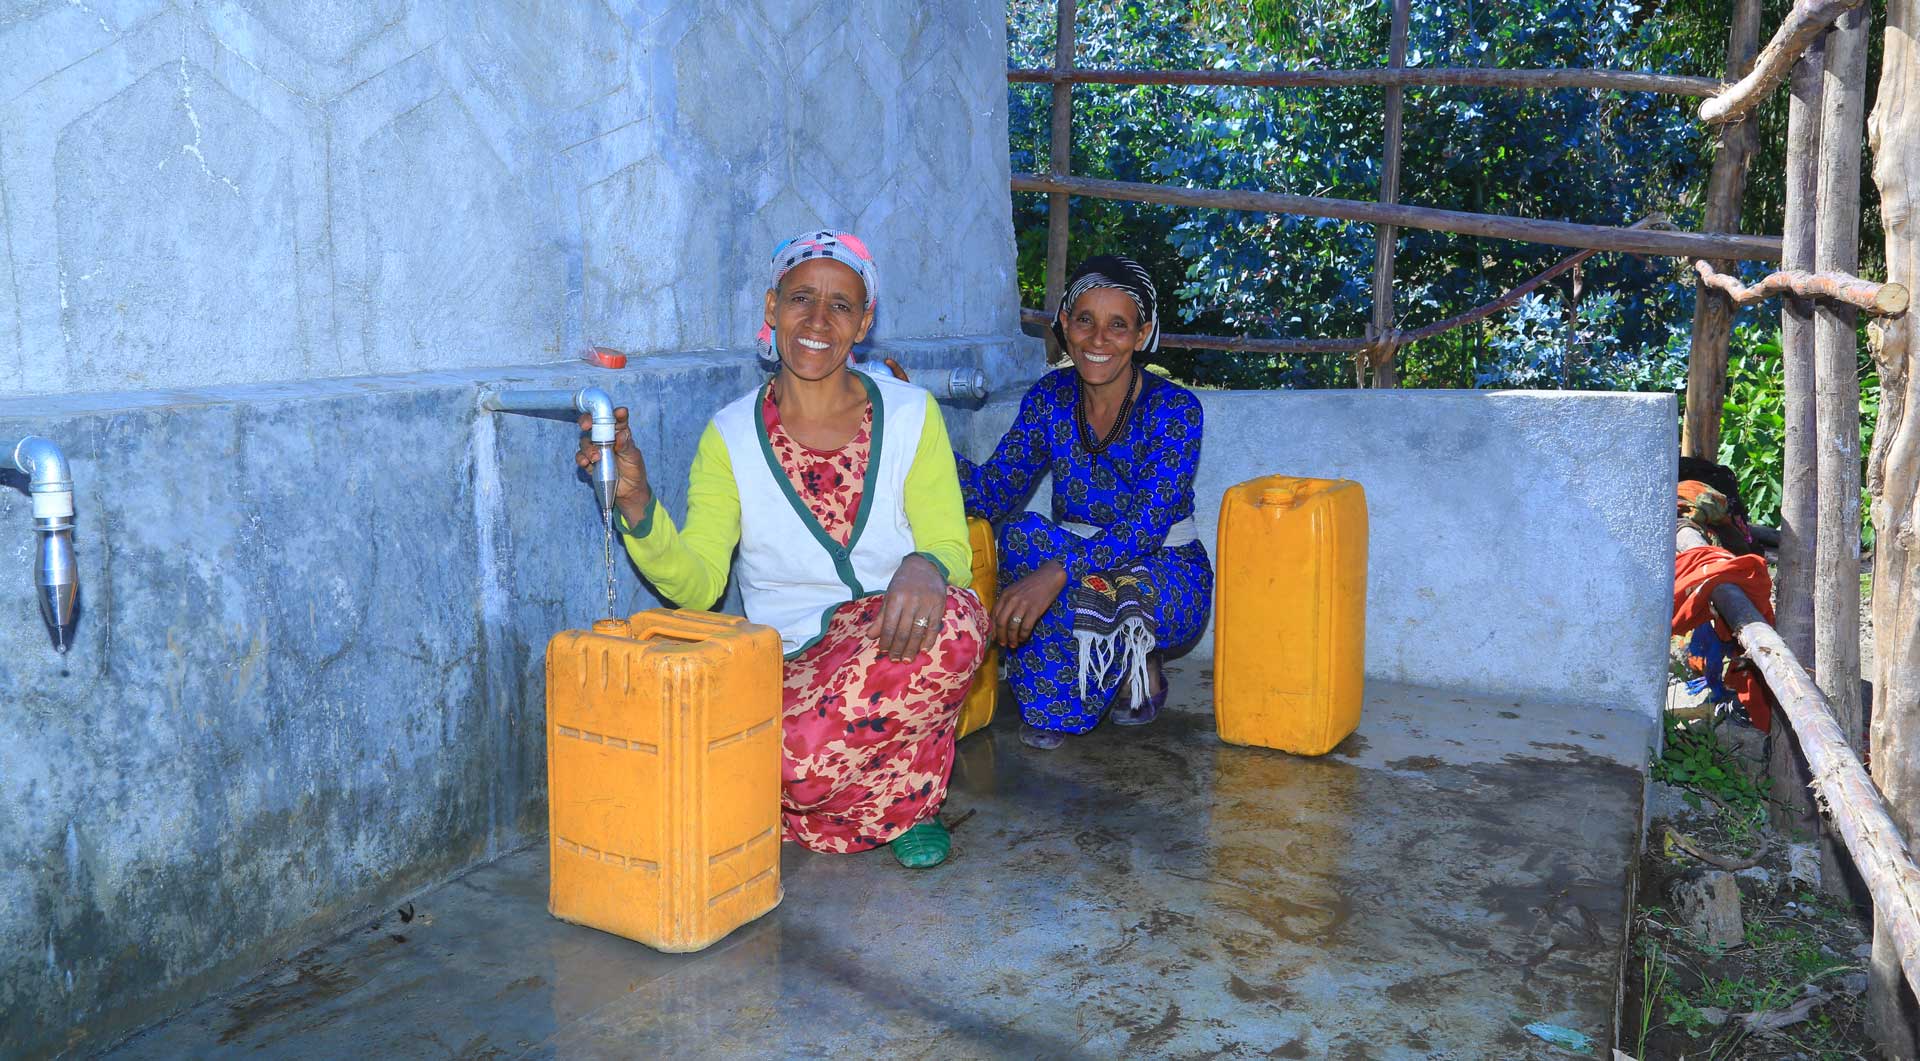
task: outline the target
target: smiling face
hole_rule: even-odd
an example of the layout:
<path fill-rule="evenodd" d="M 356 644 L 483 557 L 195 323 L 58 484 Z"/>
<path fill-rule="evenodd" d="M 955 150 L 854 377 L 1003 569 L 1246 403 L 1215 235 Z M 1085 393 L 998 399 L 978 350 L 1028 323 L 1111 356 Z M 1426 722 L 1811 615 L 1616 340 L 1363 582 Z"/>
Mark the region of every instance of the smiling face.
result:
<path fill-rule="evenodd" d="M 826 378 L 846 364 L 852 346 L 866 337 L 873 321 L 873 311 L 866 306 L 865 284 L 853 269 L 834 259 L 820 258 L 798 264 L 783 276 L 777 288 L 767 291 L 764 322 L 775 329 L 775 346 L 784 368 L 801 378 L 814 381 Z"/>
<path fill-rule="evenodd" d="M 1092 288 L 1083 293 L 1073 305 L 1063 325 L 1068 353 L 1077 371 L 1087 385 L 1097 387 L 1120 378 L 1130 367 L 1133 354 L 1148 341 L 1152 321 L 1141 321 L 1138 307 L 1127 292 L 1114 288 Z"/>

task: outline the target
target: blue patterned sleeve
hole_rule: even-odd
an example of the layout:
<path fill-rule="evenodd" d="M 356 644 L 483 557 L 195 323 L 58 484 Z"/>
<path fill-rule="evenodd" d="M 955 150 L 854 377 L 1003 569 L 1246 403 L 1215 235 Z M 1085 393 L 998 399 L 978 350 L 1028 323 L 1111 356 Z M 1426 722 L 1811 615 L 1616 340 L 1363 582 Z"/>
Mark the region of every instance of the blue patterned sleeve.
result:
<path fill-rule="evenodd" d="M 988 461 L 977 464 L 955 453 L 966 513 L 998 524 L 1024 503 L 1040 474 L 1050 467 L 1050 451 L 1047 438 L 1048 404 L 1041 384 L 1036 384 L 1023 398 L 1015 420 Z"/>
<path fill-rule="evenodd" d="M 1110 571 L 1145 558 L 1158 550 L 1173 524 L 1193 514 L 1194 486 L 1201 445 L 1203 415 L 1199 401 L 1183 389 L 1168 388 L 1166 400 L 1158 402 L 1142 426 L 1151 440 L 1142 453 L 1141 468 L 1146 481 L 1124 495 L 1127 508 L 1119 520 L 1094 537 L 1069 541 L 1064 561 L 1070 584 L 1095 572 Z"/>

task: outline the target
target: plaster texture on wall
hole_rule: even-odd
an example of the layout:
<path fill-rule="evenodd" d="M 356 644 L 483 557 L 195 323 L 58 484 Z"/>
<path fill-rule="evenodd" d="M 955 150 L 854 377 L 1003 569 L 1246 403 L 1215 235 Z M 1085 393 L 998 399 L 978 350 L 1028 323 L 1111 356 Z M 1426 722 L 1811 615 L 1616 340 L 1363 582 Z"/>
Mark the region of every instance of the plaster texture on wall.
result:
<path fill-rule="evenodd" d="M 1196 492 L 1201 538 L 1214 554 L 1221 497 L 1229 486 L 1265 474 L 1355 479 L 1367 492 L 1370 528 L 1366 663 L 1370 678 L 1498 696 L 1625 707 L 1657 718 L 1664 682 L 1673 557 L 1672 469 L 1678 464 L 1673 396 L 1544 392 L 1290 391 L 1282 392 L 1197 392 L 1205 411 L 1205 435 Z M 984 458 L 1012 419 L 1019 396 L 1003 392 L 973 420 L 972 452 Z M 1039 488 L 1029 507 L 1047 511 L 1051 484 Z M 1211 629 L 1194 652 L 1211 652 Z"/>
<path fill-rule="evenodd" d="M 925 5 L 887 0 L 633 0 L 523 5 L 423 0 L 288 5 L 245 0 L 174 6 L 158 0 L 28 4 L 0 18 L 0 395 L 171 388 L 537 362 L 570 356 L 587 342 L 643 354 L 746 346 L 758 326 L 765 261 L 776 239 L 822 224 L 860 232 L 882 263 L 880 338 L 1012 334 L 1018 329 L 1007 180 L 1004 6 L 973 0 Z"/>
<path fill-rule="evenodd" d="M 554 631 L 582 628 L 605 613 L 602 529 L 591 492 L 571 462 L 579 433 L 567 422 L 474 411 L 480 383 L 606 388 L 630 415 L 664 506 L 683 516 L 687 470 L 704 419 L 763 378 L 750 351 L 658 358 L 618 373 L 570 366 L 249 385 L 193 391 L 0 400 L 0 438 L 39 432 L 63 445 L 76 481 L 81 613 L 68 656 L 55 654 L 32 597 L 29 503 L 14 476 L 0 476 L 0 806 L 0 996 L 0 1056 L 31 1054 L 77 1033 L 94 1045 L 338 928 L 347 918 L 514 846 L 545 829 L 544 645 Z M 1008 364 L 1023 339 L 903 341 L 884 350 L 912 367 Z M 615 553 L 620 614 L 658 605 L 620 551 Z M 968 409 L 945 410 L 956 437 L 970 433 Z"/>

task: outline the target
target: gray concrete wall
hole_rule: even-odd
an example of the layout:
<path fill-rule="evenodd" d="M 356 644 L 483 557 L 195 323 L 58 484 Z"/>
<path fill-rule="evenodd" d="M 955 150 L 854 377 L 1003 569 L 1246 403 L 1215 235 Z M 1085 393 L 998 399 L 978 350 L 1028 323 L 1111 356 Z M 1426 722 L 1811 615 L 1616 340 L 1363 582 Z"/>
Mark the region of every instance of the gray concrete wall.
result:
<path fill-rule="evenodd" d="M 1671 395 L 1516 392 L 1325 391 L 1321 392 L 1199 392 L 1206 418 L 1196 515 L 1212 552 L 1222 494 L 1233 484 L 1268 473 L 1353 479 L 1367 491 L 1370 526 L 1366 669 L 1371 678 L 1499 696 L 1624 707 L 1657 719 L 1664 683 L 1672 578 L 1672 469 L 1677 465 L 1676 409 Z M 972 450 L 984 457 L 1013 418 L 1018 396 L 1002 394 L 974 420 Z M 1043 484 L 1029 507 L 1045 511 L 1051 495 Z M 1194 651 L 1210 652 L 1211 630 Z"/>
<path fill-rule="evenodd" d="M 683 513 L 686 471 L 703 419 L 762 378 L 749 351 L 657 358 L 622 372 L 587 372 L 573 366 L 252 385 L 194 391 L 0 400 L 0 438 L 40 432 L 64 445 L 77 485 L 81 610 L 70 655 L 55 654 L 32 597 L 29 503 L 20 491 L 0 487 L 0 860 L 0 1057 L 31 1055 L 76 1037 L 82 1051 L 337 929 L 353 916 L 509 848 L 545 830 L 543 673 L 546 638 L 604 615 L 603 534 L 591 493 L 571 463 L 578 432 L 565 422 L 473 412 L 479 383 L 516 381 L 540 387 L 602 386 L 626 405 L 664 503 Z M 887 349 L 910 366 L 970 365 L 995 373 L 1027 357 L 1025 340 L 899 342 Z M 620 613 L 658 604 L 617 552 Z M 951 430 L 965 438 L 972 413 L 948 408 Z"/>
<path fill-rule="evenodd" d="M 471 414 L 477 382 L 510 377 L 569 387 L 596 378 L 632 405 L 667 500 L 677 506 L 699 424 L 757 377 L 749 352 L 775 239 L 824 224 L 859 231 L 879 258 L 883 284 L 875 337 L 916 366 L 975 364 L 997 380 L 1021 371 L 1007 174 L 1004 5 L 983 0 L 921 5 L 872 0 L 276 3 L 30 0 L 0 12 L 0 436 L 41 433 L 65 445 L 78 473 L 82 614 L 71 656 L 54 655 L 32 604 L 26 499 L 0 475 L 0 872 L 0 1056 L 99 1042 L 392 898 L 496 852 L 544 826 L 539 674 L 545 639 L 602 611 L 601 544 L 564 425 Z M 572 357 L 589 342 L 637 355 L 627 372 L 590 377 Z M 623 608 L 653 601 L 623 569 Z"/>
<path fill-rule="evenodd" d="M 529 363 L 573 355 L 584 341 L 648 353 L 746 347 L 758 325 L 763 263 L 776 239 L 823 223 L 860 232 L 882 262 L 881 337 L 1013 334 L 1016 316 L 1005 125 L 1004 4 L 982 0 L 559 1 L 545 4 L 404 0 L 289 5 L 250 0 L 185 5 L 159 0 L 27 1 L 0 12 L 0 395 L 185 387 Z"/>

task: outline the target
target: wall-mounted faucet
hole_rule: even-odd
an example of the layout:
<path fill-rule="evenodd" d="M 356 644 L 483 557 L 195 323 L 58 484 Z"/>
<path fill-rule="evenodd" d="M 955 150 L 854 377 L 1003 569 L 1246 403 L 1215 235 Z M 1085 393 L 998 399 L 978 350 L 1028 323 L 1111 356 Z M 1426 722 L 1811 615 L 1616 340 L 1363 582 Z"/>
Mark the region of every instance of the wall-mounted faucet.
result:
<path fill-rule="evenodd" d="M 613 413 L 613 401 L 607 393 L 597 388 L 585 388 L 577 391 L 537 389 L 516 390 L 488 387 L 481 390 L 478 407 L 489 412 L 508 412 L 570 420 L 582 412 L 591 415 L 590 440 L 600 448 L 600 457 L 593 468 L 593 486 L 604 518 L 612 511 L 617 474 L 613 453 L 616 426 Z"/>
<path fill-rule="evenodd" d="M 74 512 L 73 485 L 67 460 L 58 446 L 48 439 L 30 436 L 11 442 L 0 442 L 0 457 L 10 454 L 15 467 L 28 475 L 34 528 L 38 538 L 35 565 L 35 579 L 41 612 L 61 654 L 68 650 L 66 634 L 74 619 L 79 577 L 73 551 L 72 533 Z"/>
<path fill-rule="evenodd" d="M 599 457 L 592 469 L 592 481 L 603 524 L 603 557 L 605 570 L 608 617 L 614 617 L 616 603 L 615 570 L 613 560 L 613 509 L 618 473 L 613 452 L 616 430 L 613 401 L 607 393 L 597 388 L 584 388 L 577 391 L 537 389 L 514 390 L 487 386 L 480 392 L 479 409 L 491 412 L 510 412 L 572 421 L 580 412 L 591 416 L 589 438 L 598 447 Z"/>

